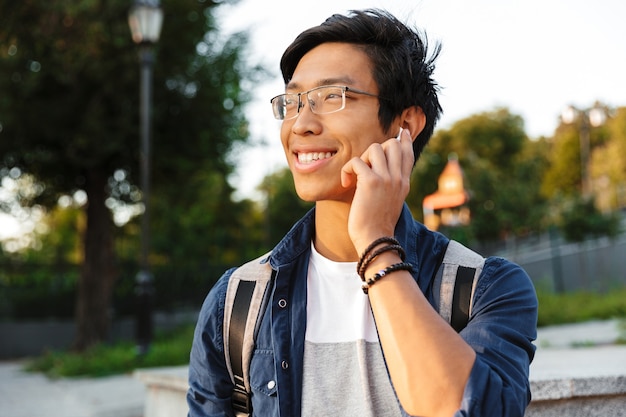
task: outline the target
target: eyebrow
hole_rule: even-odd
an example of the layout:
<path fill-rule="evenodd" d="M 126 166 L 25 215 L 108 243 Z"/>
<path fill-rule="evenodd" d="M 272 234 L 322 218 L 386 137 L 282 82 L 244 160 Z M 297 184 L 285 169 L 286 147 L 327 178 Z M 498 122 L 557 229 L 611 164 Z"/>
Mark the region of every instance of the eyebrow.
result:
<path fill-rule="evenodd" d="M 354 81 L 352 77 L 347 75 L 345 76 L 337 77 L 321 79 L 317 81 L 315 87 L 330 85 L 354 85 Z M 285 86 L 285 90 L 303 90 L 300 84 L 296 82 L 290 82 Z"/>

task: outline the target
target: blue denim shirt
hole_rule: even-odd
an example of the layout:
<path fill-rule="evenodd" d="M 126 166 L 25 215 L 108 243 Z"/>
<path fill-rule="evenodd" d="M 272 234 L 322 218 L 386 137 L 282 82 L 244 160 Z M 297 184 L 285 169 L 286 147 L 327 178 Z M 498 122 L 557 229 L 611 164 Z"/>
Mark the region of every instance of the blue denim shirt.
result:
<path fill-rule="evenodd" d="M 529 366 L 534 356 L 535 348 L 532 342 L 536 337 L 537 301 L 533 285 L 525 272 L 518 266 L 501 258 L 488 258 L 475 291 L 473 309 L 467 326 L 459 333 L 476 352 L 477 356 L 464 392 L 461 408 L 454 416 L 495 416 L 522 417 L 530 399 Z M 274 249 L 268 260 L 277 273 L 269 302 L 262 318 L 250 367 L 250 376 L 254 416 L 272 416 L 300 417 L 301 411 L 303 357 L 306 323 L 306 280 L 311 240 L 314 233 L 314 209 L 299 221 Z M 232 385 L 225 362 L 223 334 L 223 318 L 225 294 L 231 270 L 225 273 L 210 291 L 203 305 L 199 316 L 190 357 L 188 402 L 190 417 L 234 416 L 231 406 Z M 431 231 L 413 219 L 405 204 L 394 235 L 405 248 L 408 261 L 414 266 L 413 275 L 419 286 L 431 304 L 435 306 L 435 298 L 432 293 L 432 282 L 448 242 L 444 235 Z"/>

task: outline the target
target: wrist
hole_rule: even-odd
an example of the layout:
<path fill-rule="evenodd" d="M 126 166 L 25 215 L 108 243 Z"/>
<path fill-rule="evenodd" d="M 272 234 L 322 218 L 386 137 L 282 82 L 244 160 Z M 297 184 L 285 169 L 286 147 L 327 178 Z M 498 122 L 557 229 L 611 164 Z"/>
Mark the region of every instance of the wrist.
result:
<path fill-rule="evenodd" d="M 387 254 L 394 253 L 399 257 L 401 261 L 404 261 L 406 255 L 404 250 L 400 244 L 394 237 L 385 236 L 375 240 L 369 244 L 365 250 L 363 251 L 357 264 L 357 272 L 363 281 L 365 281 L 365 273 L 373 264 L 377 260 Z"/>
<path fill-rule="evenodd" d="M 399 244 L 394 237 L 393 231 L 390 233 L 379 233 L 361 237 L 353 239 L 352 241 L 357 253 L 361 256 L 365 255 L 367 251 L 373 249 L 371 246 L 375 244 L 375 242 L 381 242 L 377 244 L 380 245 L 384 244 L 386 239 L 393 239 L 395 243 Z"/>
<path fill-rule="evenodd" d="M 385 263 L 383 263 L 383 259 L 376 263 L 381 265 L 372 265 L 365 274 L 365 279 L 363 280 L 362 289 L 364 294 L 368 295 L 371 287 L 381 279 L 392 273 L 397 273 L 397 271 L 412 271 L 413 267 L 410 263 L 402 262 L 394 262 L 390 259 Z"/>

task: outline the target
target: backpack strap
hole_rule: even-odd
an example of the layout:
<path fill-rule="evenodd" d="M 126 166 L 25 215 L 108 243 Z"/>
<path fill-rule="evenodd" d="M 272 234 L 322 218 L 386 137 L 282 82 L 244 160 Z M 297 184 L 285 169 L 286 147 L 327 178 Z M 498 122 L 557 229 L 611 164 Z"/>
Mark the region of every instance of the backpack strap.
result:
<path fill-rule="evenodd" d="M 232 404 L 236 417 L 249 416 L 252 412 L 250 394 L 249 367 L 255 343 L 256 327 L 268 297 L 266 289 L 273 276 L 272 269 L 268 262 L 261 262 L 270 254 L 268 253 L 239 267 L 230 276 L 225 299 L 223 333 L 225 358 L 228 371 L 234 386 L 232 398 Z"/>
<path fill-rule="evenodd" d="M 485 259 L 480 255 L 464 246 L 458 242 L 450 240 L 442 262 L 436 274 L 433 289 L 434 294 L 439 294 L 438 303 L 438 311 L 442 318 L 449 323 L 458 333 L 467 325 L 471 313 L 475 288 L 483 268 Z"/>

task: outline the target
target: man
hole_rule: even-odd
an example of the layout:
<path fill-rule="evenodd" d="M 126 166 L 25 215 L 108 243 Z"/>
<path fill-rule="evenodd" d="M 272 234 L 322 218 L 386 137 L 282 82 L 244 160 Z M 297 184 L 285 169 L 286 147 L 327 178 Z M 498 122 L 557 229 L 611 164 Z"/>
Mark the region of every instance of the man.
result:
<path fill-rule="evenodd" d="M 302 218 L 274 249 L 267 259 L 275 273 L 268 304 L 260 322 L 250 369 L 253 414 L 260 416 L 522 416 L 530 398 L 528 371 L 534 352 L 537 306 L 535 293 L 529 278 L 520 267 L 502 259 L 487 258 L 475 291 L 473 309 L 466 328 L 458 333 L 436 313 L 432 283 L 449 239 L 416 223 L 404 202 L 409 190 L 409 179 L 414 163 L 430 137 L 441 111 L 432 74 L 439 48 L 429 56 L 426 39 L 384 11 L 368 10 L 333 16 L 323 24 L 303 32 L 286 50 L 280 63 L 286 91 L 271 100 L 275 116 L 282 121 L 281 139 L 299 197 L 316 203 L 315 209 Z M 227 370 L 222 333 L 225 293 L 231 270 L 213 287 L 202 308 L 191 353 L 188 400 L 191 416 L 232 416 L 231 399 L 233 387 Z"/>

